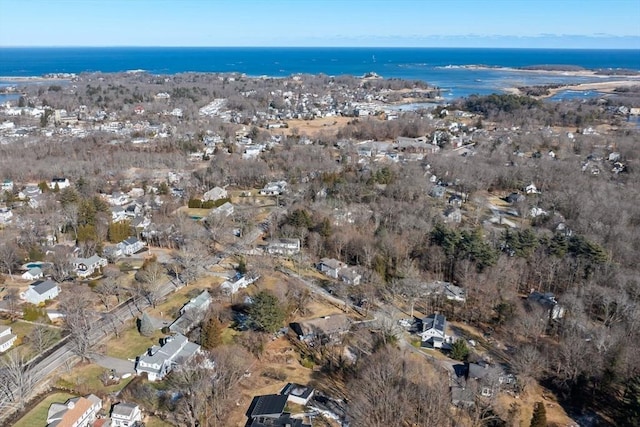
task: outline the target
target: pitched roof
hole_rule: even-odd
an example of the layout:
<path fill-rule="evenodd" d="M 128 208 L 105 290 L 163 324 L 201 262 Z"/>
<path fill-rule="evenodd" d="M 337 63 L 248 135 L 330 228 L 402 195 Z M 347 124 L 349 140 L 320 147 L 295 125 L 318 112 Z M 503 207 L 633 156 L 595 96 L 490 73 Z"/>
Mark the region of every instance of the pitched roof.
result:
<path fill-rule="evenodd" d="M 120 417 L 125 417 L 130 418 L 138 406 L 139 405 L 128 403 L 122 403 L 122 402 L 113 405 L 111 413 L 112 416 L 116 415 Z"/>
<path fill-rule="evenodd" d="M 50 280 L 46 280 L 42 281 L 37 281 L 33 283 L 30 285 L 33 290 L 37 293 L 41 295 L 42 295 L 58 286 L 57 283 L 54 282 Z"/>
<path fill-rule="evenodd" d="M 247 417 L 252 418 L 267 416 L 279 417 L 282 413 L 287 403 L 288 396 L 271 394 L 271 395 L 254 396 L 253 400 L 246 413 Z"/>
<path fill-rule="evenodd" d="M 423 325 L 423 330 L 425 331 L 431 329 L 435 329 L 444 333 L 446 324 L 446 319 L 444 315 L 440 314 L 434 314 L 429 316 L 422 319 Z"/>

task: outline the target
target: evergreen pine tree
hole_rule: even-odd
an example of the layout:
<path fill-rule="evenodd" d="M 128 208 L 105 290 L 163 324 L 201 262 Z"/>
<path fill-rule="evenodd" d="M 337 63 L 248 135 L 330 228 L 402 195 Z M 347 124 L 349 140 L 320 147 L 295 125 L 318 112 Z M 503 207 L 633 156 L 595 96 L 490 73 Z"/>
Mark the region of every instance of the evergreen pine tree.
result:
<path fill-rule="evenodd" d="M 537 402 L 534 407 L 533 413 L 531 421 L 530 427 L 547 427 L 546 412 L 545 405 L 541 402 Z"/>
<path fill-rule="evenodd" d="M 202 327 L 201 334 L 201 344 L 204 349 L 210 350 L 219 346 L 222 342 L 222 333 L 224 328 L 222 324 L 219 319 L 215 316 L 211 316 L 208 320 L 205 321 Z"/>
<path fill-rule="evenodd" d="M 149 315 L 145 312 L 144 312 L 140 320 L 140 324 L 139 331 L 143 336 L 147 336 L 148 337 L 153 335 L 155 331 L 155 328 L 151 319 Z"/>

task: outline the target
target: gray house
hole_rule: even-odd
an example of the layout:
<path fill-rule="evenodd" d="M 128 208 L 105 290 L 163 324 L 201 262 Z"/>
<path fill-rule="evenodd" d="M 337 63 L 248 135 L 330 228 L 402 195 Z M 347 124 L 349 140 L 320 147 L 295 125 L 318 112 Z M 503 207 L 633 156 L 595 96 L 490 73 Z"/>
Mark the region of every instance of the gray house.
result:
<path fill-rule="evenodd" d="M 149 381 L 161 380 L 167 374 L 176 366 L 186 363 L 200 350 L 200 346 L 194 343 L 189 342 L 184 335 L 178 334 L 164 339 L 161 346 L 154 346 L 148 349 L 146 353 L 138 357 L 135 368 L 137 375 L 147 373 Z"/>

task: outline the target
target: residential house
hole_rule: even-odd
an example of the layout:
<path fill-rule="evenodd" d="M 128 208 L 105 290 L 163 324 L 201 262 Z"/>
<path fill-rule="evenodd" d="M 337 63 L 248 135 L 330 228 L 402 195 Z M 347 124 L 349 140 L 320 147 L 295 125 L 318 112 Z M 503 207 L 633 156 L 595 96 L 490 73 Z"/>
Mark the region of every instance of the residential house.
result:
<path fill-rule="evenodd" d="M 539 194 L 540 192 L 532 182 L 531 184 L 530 184 L 524 188 L 525 193 L 528 194 Z"/>
<path fill-rule="evenodd" d="M 83 397 L 78 397 L 67 400 L 64 404 L 60 403 L 52 403 L 48 410 L 47 419 L 47 427 L 84 427 L 91 426 L 96 419 L 96 416 L 102 408 L 102 400 L 93 394 Z"/>
<path fill-rule="evenodd" d="M 27 185 L 25 188 L 18 193 L 18 198 L 22 200 L 30 199 L 42 194 L 42 190 L 36 185 Z"/>
<path fill-rule="evenodd" d="M 12 180 L 6 179 L 0 184 L 0 191 L 7 191 L 12 192 L 14 187 L 14 183 Z"/>
<path fill-rule="evenodd" d="M 56 187 L 61 190 L 70 186 L 70 182 L 68 178 L 65 178 L 55 177 L 48 183 L 48 187 L 51 189 L 55 189 Z"/>
<path fill-rule="evenodd" d="M 30 269 L 21 275 L 22 279 L 31 281 L 36 280 L 41 278 L 45 275 L 40 267 L 35 267 Z"/>
<path fill-rule="evenodd" d="M 454 365 L 453 368 L 456 375 L 452 379 L 452 401 L 455 406 L 474 406 L 477 399 L 494 397 L 502 388 L 516 385 L 516 378 L 511 374 L 507 374 L 499 365 L 491 365 L 485 361 L 480 362 Z"/>
<path fill-rule="evenodd" d="M 303 423 L 303 420 L 298 418 L 292 418 L 290 413 L 284 412 L 289 396 L 272 394 L 259 396 L 254 397 L 246 413 L 248 419 L 246 425 L 248 427 L 311 427 L 311 425 Z"/>
<path fill-rule="evenodd" d="M 208 291 L 205 290 L 197 296 L 193 298 L 180 309 L 180 316 L 169 326 L 170 332 L 185 334 L 203 319 L 212 300 L 211 296 Z"/>
<path fill-rule="evenodd" d="M 28 289 L 20 294 L 20 297 L 30 303 L 37 305 L 46 302 L 44 301 L 55 299 L 59 295 L 60 291 L 58 284 L 50 280 L 45 280 L 43 281 L 37 281 L 30 285 Z"/>
<path fill-rule="evenodd" d="M 461 288 L 449 282 L 436 281 L 426 285 L 426 292 L 430 295 L 442 295 L 448 300 L 463 302 L 466 300 L 466 292 Z"/>
<path fill-rule="evenodd" d="M 557 302 L 553 293 L 543 293 L 536 291 L 532 291 L 527 298 L 527 302 L 530 304 L 535 304 L 542 307 L 548 314 L 550 320 L 558 320 L 564 317 L 565 312 L 565 308 Z"/>
<path fill-rule="evenodd" d="M 115 191 L 110 195 L 106 195 L 106 199 L 109 204 L 113 206 L 122 206 L 127 204 L 130 200 L 129 196 L 127 194 L 120 192 Z"/>
<path fill-rule="evenodd" d="M 3 207 L 1 208 L 0 209 L 0 224 L 8 224 L 11 222 L 14 215 L 12 211 L 12 210 L 7 207 Z"/>
<path fill-rule="evenodd" d="M 422 319 L 421 318 L 422 327 L 422 331 L 420 334 L 423 347 L 439 348 L 443 348 L 443 344 L 447 342 L 449 337 L 446 334 L 446 319 L 444 315 L 440 314 L 433 314 Z"/>
<path fill-rule="evenodd" d="M 135 404 L 125 403 L 121 402 L 113 405 L 112 407 L 110 416 L 111 420 L 111 427 L 130 427 L 142 422 L 142 413 L 139 406 Z"/>
<path fill-rule="evenodd" d="M 110 209 L 112 216 L 112 222 L 116 223 L 119 222 L 125 221 L 129 219 L 127 214 L 125 210 L 122 206 L 114 206 L 110 208 Z"/>
<path fill-rule="evenodd" d="M 296 254 L 300 252 L 300 239 L 294 238 L 282 238 L 278 239 L 273 239 L 268 242 L 265 248 L 265 252 L 272 255 L 283 255 L 290 256 Z"/>
<path fill-rule="evenodd" d="M 233 214 L 234 212 L 234 207 L 232 203 L 230 202 L 225 202 L 225 203 L 218 207 L 212 210 L 211 214 L 214 215 L 218 215 L 227 217 Z"/>
<path fill-rule="evenodd" d="M 440 185 L 437 185 L 433 187 L 429 193 L 430 196 L 436 198 L 443 198 L 446 192 L 446 188 L 445 187 Z"/>
<path fill-rule="evenodd" d="M 8 350 L 12 347 L 17 338 L 17 336 L 12 333 L 12 327 L 5 325 L 0 325 L 0 353 L 6 352 Z"/>
<path fill-rule="evenodd" d="M 287 181 L 278 181 L 274 182 L 270 182 L 265 185 L 263 189 L 260 190 L 259 194 L 264 195 L 271 196 L 280 195 L 286 191 L 287 185 Z"/>
<path fill-rule="evenodd" d="M 226 189 L 219 187 L 215 187 L 205 193 L 202 200 L 205 201 L 215 201 L 221 199 L 227 198 L 228 196 Z"/>
<path fill-rule="evenodd" d="M 145 244 L 141 241 L 135 237 L 131 237 L 118 244 L 121 250 L 123 255 L 130 256 L 138 252 L 144 248 Z"/>
<path fill-rule="evenodd" d="M 200 346 L 194 343 L 189 342 L 185 336 L 177 333 L 176 335 L 167 337 L 163 340 L 160 346 L 156 345 L 148 349 L 146 353 L 137 358 L 135 369 L 138 375 L 146 373 L 150 382 L 160 380 L 176 366 L 186 363 L 200 350 Z"/>
<path fill-rule="evenodd" d="M 280 392 L 281 395 L 286 395 L 288 401 L 303 406 L 307 405 L 314 395 L 315 391 L 312 387 L 302 385 L 294 383 L 288 383 Z"/>
<path fill-rule="evenodd" d="M 442 215 L 445 223 L 460 223 L 462 220 L 462 213 L 460 209 L 456 207 L 450 205 L 445 208 Z"/>
<path fill-rule="evenodd" d="M 245 288 L 259 279 L 260 276 L 256 276 L 242 275 L 238 274 L 233 278 L 224 282 L 219 286 L 223 292 L 227 294 L 234 294 L 240 290 Z"/>
<path fill-rule="evenodd" d="M 326 258 L 322 258 L 317 265 L 317 269 L 324 274 L 335 279 L 338 279 L 340 270 L 346 266 L 346 264 L 340 261 L 334 259 Z"/>
<path fill-rule="evenodd" d="M 103 267 L 107 266 L 108 262 L 107 259 L 94 254 L 88 258 L 76 258 L 72 261 L 72 265 L 75 270 L 76 276 L 80 278 L 84 278 L 88 277 L 92 275 L 98 270 Z"/>
<path fill-rule="evenodd" d="M 349 285 L 359 285 L 362 277 L 361 274 L 354 268 L 344 267 L 338 271 L 338 278 L 343 282 Z"/>
<path fill-rule="evenodd" d="M 350 318 L 346 314 L 340 313 L 293 323 L 291 325 L 291 329 L 297 334 L 299 339 L 303 341 L 311 341 L 318 339 L 331 342 L 336 340 L 342 335 L 349 331 L 352 323 Z"/>

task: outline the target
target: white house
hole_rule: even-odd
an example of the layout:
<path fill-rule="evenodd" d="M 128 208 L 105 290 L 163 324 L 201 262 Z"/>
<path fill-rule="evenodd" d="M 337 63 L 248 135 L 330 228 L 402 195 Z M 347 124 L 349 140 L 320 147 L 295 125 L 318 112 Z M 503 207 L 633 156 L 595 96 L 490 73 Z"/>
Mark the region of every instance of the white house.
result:
<path fill-rule="evenodd" d="M 67 400 L 64 404 L 60 403 L 52 403 L 48 410 L 47 419 L 47 427 L 64 427 L 68 426 L 77 427 L 86 427 L 91 426 L 96 419 L 96 415 L 102 408 L 102 400 L 93 394 L 83 397 L 78 397 Z"/>
<path fill-rule="evenodd" d="M 99 257 L 98 255 L 94 255 L 88 258 L 76 258 L 72 261 L 72 265 L 75 270 L 76 275 L 81 278 L 85 278 L 91 276 L 97 270 L 103 267 L 107 266 L 108 262 L 106 258 Z"/>
<path fill-rule="evenodd" d="M 259 195 L 267 195 L 272 196 L 279 195 L 286 191 L 287 185 L 287 181 L 278 181 L 276 182 L 270 182 L 265 185 L 263 189 L 260 190 Z"/>
<path fill-rule="evenodd" d="M 443 344 L 447 341 L 446 330 L 446 319 L 444 315 L 438 314 L 434 314 L 422 319 L 422 331 L 420 335 L 422 339 L 422 347 L 442 348 Z"/>
<path fill-rule="evenodd" d="M 135 404 L 121 403 L 113 404 L 111 412 L 111 427 L 128 427 L 132 426 L 136 423 L 142 423 L 142 413 L 139 406 Z"/>
<path fill-rule="evenodd" d="M 42 278 L 44 274 L 43 273 L 42 269 L 39 267 L 35 267 L 30 269 L 21 275 L 22 279 L 31 281 L 36 280 Z"/>
<path fill-rule="evenodd" d="M 0 208 L 0 224 L 7 224 L 11 222 L 14 215 L 11 209 L 10 209 L 6 207 L 2 207 L 4 208 Z"/>
<path fill-rule="evenodd" d="M 265 248 L 265 252 L 272 255 L 286 255 L 288 256 L 296 254 L 300 252 L 300 239 L 294 238 L 281 238 L 279 239 L 274 239 L 268 242 L 267 246 Z"/>
<path fill-rule="evenodd" d="M 319 271 L 328 276 L 337 279 L 339 274 L 340 270 L 346 266 L 343 262 L 333 259 L 326 258 L 322 258 L 318 264 L 317 267 Z"/>
<path fill-rule="evenodd" d="M 228 197 L 228 193 L 227 193 L 226 189 L 219 187 L 215 187 L 205 193 L 202 200 L 205 201 L 214 201 Z"/>
<path fill-rule="evenodd" d="M 211 214 L 216 215 L 224 216 L 227 217 L 233 214 L 234 212 L 234 207 L 232 203 L 230 202 L 225 202 L 225 203 L 218 207 L 212 210 Z"/>
<path fill-rule="evenodd" d="M 194 327 L 196 323 L 200 322 L 203 318 L 212 300 L 211 296 L 207 290 L 203 290 L 197 297 L 193 298 L 180 309 L 180 315 L 169 327 L 171 332 L 184 334 Z"/>
<path fill-rule="evenodd" d="M 221 290 L 228 294 L 232 294 L 236 293 L 240 289 L 246 288 L 248 286 L 258 280 L 260 276 L 253 277 L 243 276 L 236 276 L 234 281 L 227 280 L 220 285 Z"/>
<path fill-rule="evenodd" d="M 48 184 L 49 188 L 51 189 L 55 189 L 57 185 L 59 190 L 66 188 L 70 186 L 70 182 L 68 178 L 66 178 L 54 177 Z"/>
<path fill-rule="evenodd" d="M 37 281 L 30 285 L 28 289 L 20 294 L 20 297 L 30 303 L 37 305 L 43 303 L 47 300 L 55 299 L 59 295 L 60 291 L 58 284 L 50 280 L 46 280 L 44 281 Z"/>
<path fill-rule="evenodd" d="M 123 254 L 129 256 L 134 254 L 144 248 L 145 244 L 141 241 L 134 237 L 131 237 L 118 244 Z"/>
<path fill-rule="evenodd" d="M 13 345 L 17 338 L 17 336 L 13 334 L 10 326 L 0 325 L 0 353 L 4 352 L 10 349 Z"/>
<path fill-rule="evenodd" d="M 9 192 L 13 191 L 14 186 L 14 182 L 12 180 L 6 179 L 0 184 L 0 190 L 3 191 L 9 191 Z"/>
<path fill-rule="evenodd" d="M 199 350 L 200 346 L 194 343 L 189 342 L 184 335 L 178 334 L 164 339 L 162 346 L 154 346 L 148 349 L 146 353 L 138 357 L 135 369 L 138 375 L 147 373 L 149 381 L 154 381 L 163 379 L 174 367 L 188 362 Z"/>

